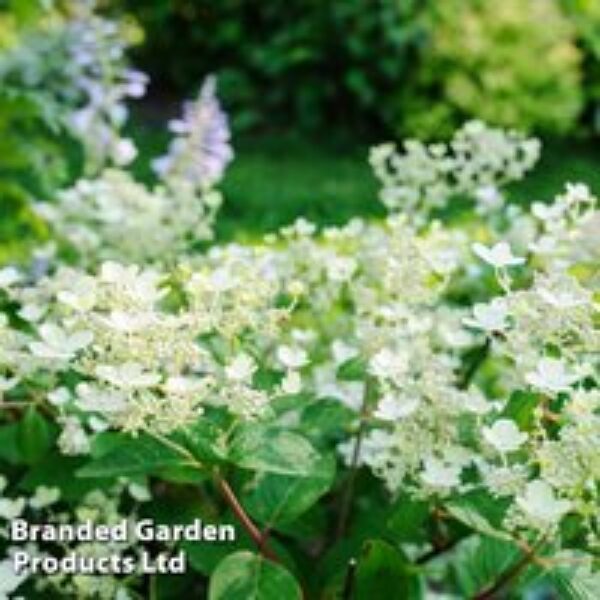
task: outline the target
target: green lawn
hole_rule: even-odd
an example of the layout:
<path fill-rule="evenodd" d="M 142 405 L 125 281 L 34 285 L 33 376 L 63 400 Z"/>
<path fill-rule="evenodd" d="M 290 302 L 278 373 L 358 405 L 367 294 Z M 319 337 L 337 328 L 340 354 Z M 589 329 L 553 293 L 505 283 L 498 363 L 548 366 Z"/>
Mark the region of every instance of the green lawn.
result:
<path fill-rule="evenodd" d="M 217 225 L 218 240 L 250 239 L 289 223 L 301 215 L 322 224 L 343 223 L 355 215 L 378 216 L 384 213 L 377 199 L 377 186 L 367 162 L 368 145 L 346 144 L 329 140 L 321 143 L 292 137 L 271 135 L 235 139 L 236 156 L 222 184 L 225 200 Z M 545 144 L 541 162 L 530 176 L 510 188 L 510 195 L 514 201 L 526 203 L 536 200 L 548 200 L 562 190 L 566 181 L 581 181 L 589 184 L 596 193 L 600 193 L 600 150 L 590 143 L 561 141 Z M 140 158 L 135 165 L 136 175 L 144 181 L 150 177 L 147 159 L 163 152 L 168 140 L 161 127 L 136 127 L 133 133 L 142 149 Z M 22 235 L 22 227 L 12 227 L 4 217 L 1 228 L 0 257 L 13 254 L 15 243 Z"/>
<path fill-rule="evenodd" d="M 286 135 L 272 135 L 234 140 L 236 155 L 221 186 L 226 201 L 218 217 L 217 236 L 222 240 L 256 235 L 274 230 L 293 221 L 300 215 L 320 223 L 343 223 L 356 215 L 383 215 L 383 209 L 377 201 L 377 186 L 367 162 L 368 147 L 331 142 L 314 142 Z M 163 151 L 166 141 L 163 133 L 144 126 L 133 131 L 143 152 L 136 164 L 138 178 L 145 180 L 151 176 L 147 168 L 147 156 Z"/>

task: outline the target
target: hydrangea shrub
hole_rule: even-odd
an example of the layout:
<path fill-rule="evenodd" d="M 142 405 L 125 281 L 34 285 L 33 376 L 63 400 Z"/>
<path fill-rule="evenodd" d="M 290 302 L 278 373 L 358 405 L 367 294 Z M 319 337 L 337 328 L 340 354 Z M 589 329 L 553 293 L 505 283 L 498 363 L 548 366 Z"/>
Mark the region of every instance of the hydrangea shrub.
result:
<path fill-rule="evenodd" d="M 217 205 L 215 188 L 232 156 L 227 123 L 209 78 L 198 96 L 170 126 L 175 136 L 165 155 L 154 162 L 159 181 L 153 189 L 136 182 L 125 167 L 105 166 L 38 208 L 75 255 L 29 266 L 0 268 L 0 519 L 4 531 L 20 518 L 32 523 L 140 524 L 189 525 L 199 519 L 232 527 L 237 534 L 216 544 L 187 539 L 80 541 L 0 539 L 0 594 L 39 598 L 177 598 L 187 594 L 212 600 L 300 598 L 476 598 L 480 600 L 541 594 L 577 600 L 595 598 L 598 588 L 600 457 L 600 213 L 597 199 L 585 184 L 567 183 L 554 199 L 521 208 L 510 204 L 503 186 L 526 175 L 539 157 L 540 141 L 474 121 L 466 124 L 446 145 L 407 141 L 400 152 L 390 144 L 372 149 L 371 160 L 388 214 L 381 222 L 352 219 L 347 225 L 321 228 L 302 218 L 252 245 L 214 245 L 200 253 L 193 243 L 208 237 Z M 146 550 L 186 557 L 187 572 L 177 577 L 141 574 L 134 566 Z M 71 555 L 118 564 L 104 574 L 84 566 L 81 573 L 34 571 L 33 564 Z M 29 571 L 17 573 L 12 566 L 24 553 L 33 558 Z"/>

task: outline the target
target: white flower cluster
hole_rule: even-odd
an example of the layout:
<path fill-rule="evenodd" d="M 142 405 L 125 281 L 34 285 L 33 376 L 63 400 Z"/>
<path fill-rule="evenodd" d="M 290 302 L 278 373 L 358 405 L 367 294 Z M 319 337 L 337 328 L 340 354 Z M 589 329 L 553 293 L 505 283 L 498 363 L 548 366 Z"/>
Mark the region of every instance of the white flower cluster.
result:
<path fill-rule="evenodd" d="M 30 324 L 31 334 L 23 334 L 18 348 L 13 352 L 9 337 L 3 348 L 6 387 L 41 376 L 48 385 L 47 400 L 58 412 L 64 430 L 59 441 L 63 451 L 69 454 L 86 453 L 89 448 L 89 434 L 112 426 L 133 432 L 148 430 L 164 434 L 196 421 L 207 405 L 223 405 L 232 413 L 242 418 L 252 419 L 265 412 L 270 398 L 270 392 L 254 387 L 253 376 L 259 365 L 257 357 L 274 345 L 280 323 L 287 316 L 287 309 L 276 307 L 278 286 L 262 278 L 250 262 L 231 259 L 212 269 L 204 268 L 192 273 L 183 268 L 167 273 L 111 262 L 105 262 L 95 276 L 65 267 L 32 287 L 14 287 L 10 289 L 11 297 L 22 305 L 21 317 Z"/>
<path fill-rule="evenodd" d="M 502 206 L 503 200 L 499 188 L 508 183 L 522 178 L 537 162 L 540 152 L 540 144 L 537 139 L 527 138 L 516 132 L 490 127 L 479 121 L 470 121 L 458 130 L 448 143 L 436 143 L 427 145 L 417 140 L 406 140 L 403 145 L 403 152 L 398 152 L 394 143 L 388 143 L 372 148 L 369 160 L 381 185 L 380 198 L 388 210 L 403 212 L 424 219 L 433 209 L 443 207 L 454 196 L 467 196 L 475 199 L 484 213 Z"/>
<path fill-rule="evenodd" d="M 171 122 L 171 129 L 175 134 L 167 155 L 155 160 L 153 166 L 162 179 L 154 188 L 150 188 L 134 179 L 129 171 L 115 168 L 106 168 L 93 177 L 80 179 L 70 188 L 58 192 L 52 202 L 33 204 L 34 210 L 50 223 L 57 236 L 71 246 L 81 264 L 95 266 L 104 260 L 125 260 L 140 264 L 153 263 L 174 264 L 178 258 L 193 250 L 195 244 L 212 239 L 215 217 L 222 203 L 222 196 L 214 187 L 220 180 L 233 155 L 229 142 L 230 134 L 226 115 L 221 109 L 216 95 L 214 78 L 208 77 L 196 102 L 186 104 L 184 118 Z M 112 105 L 114 110 L 120 111 L 119 103 Z"/>
<path fill-rule="evenodd" d="M 593 267 L 595 246 L 588 227 L 598 219 L 594 198 L 580 186 L 571 186 L 555 202 L 579 207 L 568 211 L 568 219 L 539 226 L 526 257 L 518 255 L 507 241 L 471 244 L 464 232 L 432 226 L 418 232 L 404 218 L 392 217 L 383 225 L 355 221 L 342 228 L 328 228 L 318 235 L 314 226 L 301 219 L 278 237 L 268 236 L 266 246 L 253 250 L 267 277 L 281 281 L 281 289 L 293 290 L 299 295 L 289 330 L 283 332 L 278 359 L 300 378 L 293 390 L 310 390 L 321 396 L 334 397 L 358 412 L 366 411 L 369 425 L 361 443 L 360 461 L 382 477 L 391 491 L 410 490 L 420 497 L 451 498 L 476 489 L 513 501 L 503 523 L 508 530 L 550 531 L 566 513 L 578 514 L 593 546 L 599 543 L 597 516 L 599 465 L 598 461 L 600 342 L 598 295 L 599 283 Z M 471 293 L 488 270 L 501 295 L 458 303 L 453 299 Z M 536 238 L 554 232 L 559 261 L 534 251 Z M 366 363 L 366 372 L 350 381 L 339 376 L 346 362 L 358 359 Z M 249 249 L 233 246 L 210 253 L 216 263 L 225 256 L 248 256 Z M 339 447 L 349 464 L 354 453 L 355 441 L 350 438 Z M 538 220 L 539 205 L 528 218 Z"/>
<path fill-rule="evenodd" d="M 76 250 L 80 263 L 91 265 L 103 260 L 128 260 L 138 263 L 173 262 L 177 257 L 186 253 L 195 243 L 212 239 L 214 218 L 223 199 L 217 190 L 207 190 L 200 196 L 190 186 L 180 185 L 176 191 L 161 185 L 151 190 L 133 179 L 129 172 L 115 169 L 106 169 L 95 179 L 81 179 L 71 188 L 60 191 L 54 202 L 34 204 L 34 209 L 51 224 L 56 234 Z"/>

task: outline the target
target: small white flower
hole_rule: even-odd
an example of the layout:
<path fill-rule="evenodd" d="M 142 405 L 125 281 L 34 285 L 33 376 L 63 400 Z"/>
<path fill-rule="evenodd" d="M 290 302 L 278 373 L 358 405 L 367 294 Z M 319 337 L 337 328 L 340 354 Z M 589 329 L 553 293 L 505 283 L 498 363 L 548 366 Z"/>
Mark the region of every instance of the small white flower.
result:
<path fill-rule="evenodd" d="M 133 499 L 139 502 L 146 502 L 152 499 L 152 497 L 147 485 L 143 485 L 135 482 L 130 482 L 127 489 L 129 493 Z"/>
<path fill-rule="evenodd" d="M 563 197 L 569 205 L 590 204 L 594 203 L 594 197 L 587 185 L 583 183 L 572 183 L 566 182 L 566 191 Z"/>
<path fill-rule="evenodd" d="M 21 280 L 21 275 L 17 269 L 13 267 L 6 267 L 0 270 L 0 288 L 7 288 L 13 285 Z"/>
<path fill-rule="evenodd" d="M 15 387 L 19 382 L 19 378 L 17 377 L 7 378 L 0 376 L 0 394 L 8 391 Z"/>
<path fill-rule="evenodd" d="M 25 507 L 26 502 L 24 498 L 8 499 L 10 498 L 0 498 L 0 517 L 7 520 L 11 520 L 19 517 L 22 513 Z"/>
<path fill-rule="evenodd" d="M 336 365 L 339 365 L 349 360 L 357 355 L 358 353 L 357 349 L 341 340 L 335 340 L 331 346 L 332 355 Z"/>
<path fill-rule="evenodd" d="M 534 202 L 531 207 L 531 212 L 534 217 L 543 222 L 548 221 L 557 221 L 563 217 L 566 207 L 564 204 L 559 202 L 551 204 L 543 202 Z"/>
<path fill-rule="evenodd" d="M 480 243 L 473 243 L 472 248 L 473 252 L 483 260 L 495 268 L 499 269 L 507 267 L 520 265 L 524 263 L 525 259 L 521 257 L 517 257 L 513 255 L 510 245 L 506 241 L 501 241 L 490 247 L 484 245 Z"/>
<path fill-rule="evenodd" d="M 570 510 L 572 504 L 567 500 L 562 499 L 557 499 L 551 486 L 544 480 L 537 479 L 528 483 L 523 495 L 516 498 L 516 502 L 526 515 L 532 519 L 535 524 L 539 524 L 543 526 L 549 526 L 558 523 L 564 514 Z"/>
<path fill-rule="evenodd" d="M 69 334 L 54 324 L 47 323 L 40 326 L 38 331 L 42 341 L 40 342 L 33 342 L 28 345 L 30 350 L 36 357 L 47 359 L 68 360 L 74 357 L 77 352 L 85 348 L 91 344 L 94 337 L 92 331 L 79 331 Z"/>
<path fill-rule="evenodd" d="M 79 455 L 88 453 L 90 450 L 90 439 L 77 418 L 73 417 L 66 417 L 59 420 L 63 428 L 58 440 L 58 445 L 61 451 L 67 455 Z"/>
<path fill-rule="evenodd" d="M 590 300 L 590 295 L 583 290 L 552 289 L 544 287 L 539 287 L 537 291 L 540 297 L 549 305 L 559 309 L 570 309 L 588 304 Z"/>
<path fill-rule="evenodd" d="M 77 311 L 83 311 L 88 310 L 93 307 L 96 301 L 97 289 L 96 281 L 91 277 L 80 277 L 69 290 L 63 290 L 58 292 L 57 297 L 58 301 Z"/>
<path fill-rule="evenodd" d="M 253 357 L 245 353 L 239 353 L 225 369 L 225 373 L 228 380 L 239 382 L 250 382 L 257 368 L 256 362 Z"/>
<path fill-rule="evenodd" d="M 557 393 L 567 391 L 578 378 L 576 375 L 567 372 L 565 365 L 561 360 L 550 358 L 543 358 L 538 363 L 535 371 L 530 372 L 526 374 L 526 380 L 529 384 L 538 389 L 548 393 Z"/>
<path fill-rule="evenodd" d="M 498 210 L 504 205 L 504 199 L 498 188 L 492 185 L 487 185 L 481 187 L 475 191 L 475 195 L 478 205 L 478 212 L 485 214 Z"/>
<path fill-rule="evenodd" d="M 99 433 L 107 430 L 111 426 L 108 422 L 101 418 L 96 416 L 97 415 L 92 415 L 87 419 L 87 423 L 92 432 Z"/>
<path fill-rule="evenodd" d="M 289 369 L 295 370 L 299 369 L 308 364 L 308 357 L 307 352 L 300 348 L 283 345 L 277 349 L 277 357 L 283 366 Z"/>
<path fill-rule="evenodd" d="M 18 313 L 19 317 L 26 321 L 31 322 L 37 322 L 41 320 L 47 311 L 47 307 L 41 305 L 31 304 L 26 304 L 20 309 Z"/>
<path fill-rule="evenodd" d="M 518 449 L 522 444 L 526 442 L 528 435 L 520 431 L 515 422 L 509 419 L 499 419 L 490 427 L 483 427 L 482 434 L 484 439 L 500 453 L 505 453 L 512 452 Z"/>
<path fill-rule="evenodd" d="M 210 378 L 197 378 L 178 376 L 173 376 L 168 378 L 165 383 L 164 388 L 167 394 L 171 394 L 177 396 L 187 396 L 200 394 L 206 391 L 210 384 Z"/>
<path fill-rule="evenodd" d="M 119 388 L 127 389 L 146 388 L 156 385 L 161 380 L 158 374 L 148 372 L 141 364 L 133 362 L 128 362 L 120 366 L 102 365 L 97 366 L 95 371 L 97 376 L 107 382 Z"/>
<path fill-rule="evenodd" d="M 225 292 L 235 288 L 236 284 L 235 276 L 228 269 L 224 268 L 219 268 L 210 274 L 210 281 L 215 291 L 220 292 Z"/>
<path fill-rule="evenodd" d="M 8 558 L 0 561 L 0 598 L 5 599 L 12 597 L 12 593 L 16 591 L 21 584 L 28 576 L 25 571 L 17 575 L 15 571 L 12 559 Z"/>
<path fill-rule="evenodd" d="M 481 415 L 489 413 L 494 407 L 493 403 L 488 401 L 481 391 L 476 388 L 472 388 L 462 395 L 464 406 L 466 410 L 475 414 Z"/>
<path fill-rule="evenodd" d="M 138 153 L 136 146 L 130 138 L 120 138 L 115 144 L 113 149 L 112 158 L 117 165 L 122 166 L 129 164 L 135 159 Z"/>
<path fill-rule="evenodd" d="M 65 387 L 61 387 L 51 391 L 47 393 L 47 397 L 48 401 L 55 406 L 63 406 L 68 403 L 71 398 L 71 394 L 69 390 Z"/>
<path fill-rule="evenodd" d="M 112 311 L 108 317 L 103 317 L 102 322 L 112 329 L 119 332 L 132 333 L 152 326 L 152 316 L 148 314 L 120 311 Z"/>
<path fill-rule="evenodd" d="M 462 469 L 462 465 L 450 464 L 437 458 L 429 457 L 424 462 L 424 470 L 419 475 L 425 484 L 433 488 L 437 488 L 443 490 L 447 490 L 460 485 L 460 476 Z"/>
<path fill-rule="evenodd" d="M 54 487 L 38 486 L 33 497 L 28 501 L 31 508 L 38 510 L 56 503 L 60 497 L 60 490 Z"/>
<path fill-rule="evenodd" d="M 99 388 L 86 383 L 81 383 L 76 387 L 77 395 L 77 406 L 81 409 L 85 411 L 104 413 L 117 413 L 125 410 L 127 405 L 126 396 L 121 392 Z"/>
<path fill-rule="evenodd" d="M 281 383 L 281 390 L 283 394 L 294 395 L 300 393 L 302 387 L 302 383 L 300 374 L 296 371 L 288 371 L 285 376 Z"/>
<path fill-rule="evenodd" d="M 384 348 L 374 355 L 371 359 L 369 365 L 369 370 L 372 375 L 382 379 L 396 379 L 400 377 L 406 372 L 408 365 L 404 355 L 386 348 Z"/>
<path fill-rule="evenodd" d="M 534 241 L 529 244 L 529 250 L 539 255 L 549 255 L 555 252 L 557 248 L 557 242 L 556 238 L 550 235 L 541 235 L 538 239 Z"/>
<path fill-rule="evenodd" d="M 414 413 L 417 409 L 420 403 L 419 398 L 408 398 L 391 394 L 386 394 L 380 401 L 376 410 L 374 416 L 380 419 L 388 421 L 395 421 L 406 417 Z"/>
<path fill-rule="evenodd" d="M 287 292 L 292 296 L 296 297 L 304 295 L 306 292 L 306 286 L 302 281 L 298 279 L 294 279 L 288 283 L 287 288 Z"/>
<path fill-rule="evenodd" d="M 501 298 L 497 298 L 488 304 L 476 304 L 473 308 L 473 318 L 465 318 L 464 321 L 465 324 L 476 329 L 480 329 L 486 332 L 495 332 L 507 330 L 508 324 L 507 320 L 508 314 L 508 308 L 506 302 Z"/>
<path fill-rule="evenodd" d="M 356 271 L 357 265 L 355 260 L 351 258 L 337 257 L 333 257 L 327 264 L 327 273 L 330 280 L 336 282 L 341 282 L 348 281 Z"/>

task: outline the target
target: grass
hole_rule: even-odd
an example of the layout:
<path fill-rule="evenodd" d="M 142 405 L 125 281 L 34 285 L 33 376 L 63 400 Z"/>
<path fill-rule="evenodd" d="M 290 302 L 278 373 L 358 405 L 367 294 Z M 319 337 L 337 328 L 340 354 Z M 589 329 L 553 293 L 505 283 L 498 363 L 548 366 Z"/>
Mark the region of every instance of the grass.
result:
<path fill-rule="evenodd" d="M 289 135 L 272 135 L 234 140 L 236 155 L 221 185 L 225 200 L 217 221 L 217 239 L 224 240 L 252 237 L 274 230 L 302 216 L 322 224 L 341 224 L 358 215 L 383 215 L 383 209 L 377 201 L 377 185 L 367 162 L 368 146 L 342 144 L 338 141 L 317 142 Z M 135 165 L 139 179 L 148 180 L 151 176 L 147 168 L 148 157 L 164 151 L 166 141 L 162 132 L 157 132 L 154 128 L 142 127 L 133 132 L 144 151 Z"/>
<path fill-rule="evenodd" d="M 559 141 L 547 141 L 543 144 L 541 160 L 531 174 L 526 176 L 524 180 L 513 185 L 510 190 L 511 197 L 517 202 L 528 203 L 539 200 L 548 201 L 563 190 L 567 182 L 579 182 L 586 183 L 596 195 L 600 196 L 600 148 L 591 142 L 561 140 Z"/>
<path fill-rule="evenodd" d="M 288 135 L 270 135 L 235 139 L 236 156 L 222 184 L 225 202 L 217 222 L 217 237 L 218 241 L 251 239 L 285 225 L 302 216 L 321 224 L 340 224 L 357 215 L 370 217 L 383 215 L 384 211 L 377 199 L 377 185 L 367 163 L 368 146 L 329 140 L 318 142 Z M 561 191 L 568 180 L 586 182 L 596 193 L 600 195 L 600 151 L 590 143 L 567 141 L 550 141 L 545 144 L 541 162 L 525 180 L 510 187 L 509 195 L 515 202 L 526 203 L 536 200 L 548 200 Z M 134 166 L 136 177 L 148 181 L 151 177 L 147 159 L 163 153 L 168 142 L 163 127 L 137 126 L 132 132 L 141 148 L 141 156 Z M 1 224 L 0 259 L 16 254 L 22 234 L 22 222 L 12 227 L 4 218 Z"/>

